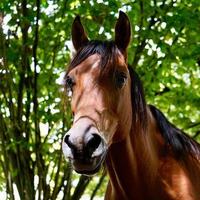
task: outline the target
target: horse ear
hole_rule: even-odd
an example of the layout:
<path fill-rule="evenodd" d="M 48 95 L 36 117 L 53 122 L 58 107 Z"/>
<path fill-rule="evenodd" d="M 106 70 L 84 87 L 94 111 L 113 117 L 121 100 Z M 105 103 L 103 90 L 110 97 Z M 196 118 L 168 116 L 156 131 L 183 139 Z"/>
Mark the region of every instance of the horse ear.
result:
<path fill-rule="evenodd" d="M 75 49 L 78 50 L 88 42 L 88 39 L 84 29 L 81 23 L 80 16 L 76 16 L 72 25 L 72 41 Z"/>
<path fill-rule="evenodd" d="M 119 13 L 119 17 L 116 24 L 115 29 L 115 42 L 117 46 L 122 52 L 123 53 L 125 53 L 129 43 L 130 42 L 131 32 L 130 22 L 127 16 L 124 12 L 120 11 Z"/>

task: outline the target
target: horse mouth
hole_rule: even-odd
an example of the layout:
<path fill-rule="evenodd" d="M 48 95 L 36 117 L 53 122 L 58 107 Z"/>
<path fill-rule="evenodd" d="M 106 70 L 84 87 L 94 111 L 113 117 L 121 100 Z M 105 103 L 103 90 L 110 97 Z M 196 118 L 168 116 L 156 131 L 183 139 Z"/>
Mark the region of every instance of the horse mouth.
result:
<path fill-rule="evenodd" d="M 81 174 L 87 176 L 93 176 L 94 175 L 100 170 L 101 166 L 102 165 L 98 165 L 97 167 L 93 169 L 89 169 L 81 170 L 80 171 L 75 169 L 75 171 L 79 174 Z"/>
<path fill-rule="evenodd" d="M 74 170 L 79 174 L 86 175 L 86 176 L 90 176 L 94 175 L 100 170 L 102 165 L 104 162 L 106 156 L 106 152 L 104 152 L 101 156 L 93 158 L 89 159 L 91 160 L 77 159 L 70 159 L 70 161 Z"/>

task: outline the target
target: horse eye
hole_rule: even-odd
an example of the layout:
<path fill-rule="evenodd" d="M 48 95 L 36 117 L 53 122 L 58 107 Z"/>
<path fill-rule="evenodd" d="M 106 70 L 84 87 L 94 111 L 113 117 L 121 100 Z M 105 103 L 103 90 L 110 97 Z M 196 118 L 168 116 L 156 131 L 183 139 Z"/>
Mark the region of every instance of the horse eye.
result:
<path fill-rule="evenodd" d="M 75 84 L 75 83 L 74 79 L 69 76 L 67 76 L 65 80 L 65 82 L 67 90 L 67 96 L 71 99 L 73 91 L 73 87 Z"/>
<path fill-rule="evenodd" d="M 125 83 L 127 79 L 127 75 L 125 73 L 121 72 L 119 73 L 117 73 L 116 78 L 116 84 L 118 88 L 122 88 Z"/>
<path fill-rule="evenodd" d="M 66 85 L 67 88 L 72 90 L 72 89 L 75 84 L 75 83 L 74 79 L 69 76 L 67 76 L 65 81 Z"/>

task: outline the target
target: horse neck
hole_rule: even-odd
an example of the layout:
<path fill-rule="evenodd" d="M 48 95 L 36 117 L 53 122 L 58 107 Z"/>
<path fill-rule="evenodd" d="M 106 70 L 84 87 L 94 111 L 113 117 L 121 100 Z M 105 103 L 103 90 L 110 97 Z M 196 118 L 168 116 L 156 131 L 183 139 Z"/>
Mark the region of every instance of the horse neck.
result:
<path fill-rule="evenodd" d="M 159 142 L 157 131 L 156 124 L 150 112 L 147 107 L 148 126 L 145 133 L 141 130 L 139 124 L 132 125 L 131 132 L 127 133 L 127 137 L 122 141 L 114 144 L 110 147 L 107 160 L 106 162 L 108 171 L 110 178 L 110 183 L 113 191 L 119 194 L 130 195 L 127 197 L 134 195 L 134 198 L 139 199 L 141 198 L 141 193 L 146 185 L 148 189 L 151 184 L 153 188 L 158 166 L 157 167 L 158 159 L 159 146 Z"/>

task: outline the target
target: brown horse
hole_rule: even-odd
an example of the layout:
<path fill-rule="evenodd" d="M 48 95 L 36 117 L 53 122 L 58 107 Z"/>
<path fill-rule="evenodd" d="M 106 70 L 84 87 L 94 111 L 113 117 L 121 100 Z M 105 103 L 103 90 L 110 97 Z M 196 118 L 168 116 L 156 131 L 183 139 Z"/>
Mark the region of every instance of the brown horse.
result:
<path fill-rule="evenodd" d="M 127 66 L 127 55 L 126 51 L 129 43 L 131 34 L 129 18 L 121 11 L 115 26 L 115 41 L 99 41 L 95 40 L 89 41 L 82 25 L 79 16 L 75 18 L 72 28 L 72 41 L 77 52 L 70 65 L 66 74 L 65 79 L 67 90 L 72 91 L 71 101 L 71 105 L 74 117 L 73 125 L 63 139 L 63 151 L 65 156 L 70 160 L 75 171 L 81 174 L 92 175 L 96 173 L 105 161 L 110 180 L 107 189 L 105 200 L 200 200 L 200 145 L 194 141 L 169 122 L 161 112 L 153 106 L 147 105 L 144 98 L 142 86 L 137 74 L 134 70 Z"/>

